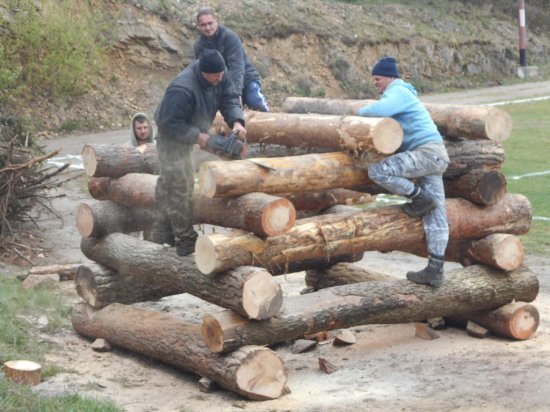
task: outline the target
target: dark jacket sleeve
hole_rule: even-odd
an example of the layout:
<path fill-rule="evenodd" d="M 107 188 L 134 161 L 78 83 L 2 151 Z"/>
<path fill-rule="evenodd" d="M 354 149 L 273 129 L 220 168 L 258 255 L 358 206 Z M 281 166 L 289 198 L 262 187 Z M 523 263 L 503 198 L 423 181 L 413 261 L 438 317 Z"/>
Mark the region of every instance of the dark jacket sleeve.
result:
<path fill-rule="evenodd" d="M 194 45 L 194 51 L 195 59 L 198 59 L 204 50 L 205 48 L 201 43 L 200 39 L 196 41 Z"/>
<path fill-rule="evenodd" d="M 193 112 L 194 103 L 195 105 L 193 94 L 189 89 L 181 87 L 175 87 L 167 91 L 155 113 L 155 118 L 158 128 L 159 136 L 178 140 L 190 144 L 196 144 L 200 130 L 191 124 L 190 114 Z"/>
<path fill-rule="evenodd" d="M 224 54 L 225 62 L 230 72 L 231 79 L 239 95 L 241 94 L 244 87 L 245 61 L 245 55 L 244 48 L 240 39 L 233 31 L 225 30 L 223 34 L 225 39 L 223 39 L 225 47 Z"/>
<path fill-rule="evenodd" d="M 236 93 L 232 83 L 228 78 L 227 81 L 224 81 L 224 90 L 220 104 L 219 110 L 227 124 L 232 128 L 235 122 L 235 121 L 239 121 L 244 127 L 245 123 L 244 118 L 244 114 L 240 104 L 240 95 Z"/>

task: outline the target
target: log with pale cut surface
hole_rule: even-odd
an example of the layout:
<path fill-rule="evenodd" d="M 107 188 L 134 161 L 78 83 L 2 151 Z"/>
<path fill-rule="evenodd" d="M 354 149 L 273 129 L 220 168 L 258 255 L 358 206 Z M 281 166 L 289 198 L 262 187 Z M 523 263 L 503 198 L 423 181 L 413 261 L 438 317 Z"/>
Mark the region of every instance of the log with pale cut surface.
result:
<path fill-rule="evenodd" d="M 280 312 L 271 318 L 260 321 L 250 321 L 228 310 L 205 316 L 202 325 L 202 335 L 208 347 L 215 352 L 230 352 L 242 346 L 251 344 L 264 345 L 297 339 L 311 333 L 368 324 L 390 324 L 420 321 L 435 317 L 445 317 L 474 311 L 495 309 L 514 300 L 529 302 L 534 300 L 538 293 L 539 285 L 537 277 L 525 267 L 507 273 L 484 266 L 476 265 L 447 272 L 444 284 L 436 289 L 404 280 L 388 281 L 374 281 L 333 287 L 300 296 L 287 297 Z"/>
<path fill-rule="evenodd" d="M 198 271 L 192 255 L 183 257 L 177 255 L 174 248 L 166 247 L 119 233 L 114 233 L 101 238 L 81 238 L 81 249 L 85 256 L 92 260 L 118 272 L 119 276 L 133 277 L 140 280 L 139 285 L 155 284 L 154 289 L 172 291 L 167 294 L 189 293 L 204 300 L 232 310 L 245 316 L 257 319 L 268 317 L 276 313 L 281 306 L 283 297 L 280 286 L 267 271 L 251 267 L 240 267 L 216 276 L 205 276 Z"/>
<path fill-rule="evenodd" d="M 250 234 L 237 231 L 231 233 L 200 236 L 197 242 L 195 257 L 199 270 L 206 274 L 214 273 L 245 265 L 253 265 L 267 268 L 310 259 L 320 259 L 328 257 L 375 250 L 385 252 L 397 250 L 414 253 L 425 241 L 424 229 L 421 220 L 408 217 L 398 205 L 353 213 L 325 215 L 297 221 L 296 226 L 284 235 L 266 238 L 262 240 Z M 483 208 L 462 199 L 446 199 L 446 206 L 451 240 L 479 239 L 488 235 L 498 233 L 523 234 L 529 230 L 532 213 L 531 205 L 525 196 L 517 194 L 508 194 L 497 203 Z"/>
<path fill-rule="evenodd" d="M 173 315 L 119 304 L 113 304 L 96 311 L 82 302 L 74 307 L 71 317 L 72 325 L 78 333 L 91 338 L 102 338 L 117 346 L 136 352 L 214 381 L 227 389 L 250 399 L 257 400 L 276 399 L 287 393 L 287 376 L 284 363 L 280 357 L 268 348 L 253 346 L 243 347 L 226 356 L 213 353 L 205 346 L 200 333 L 200 326 L 185 321 Z"/>
<path fill-rule="evenodd" d="M 442 136 L 454 138 L 461 137 L 472 139 L 486 139 L 501 143 L 510 136 L 513 123 L 511 117 L 506 111 L 494 107 L 474 105 L 454 105 L 430 103 L 423 103 L 438 128 Z M 287 97 L 283 103 L 281 111 L 291 113 L 315 113 L 331 115 L 349 115 L 364 106 L 375 102 L 375 100 L 355 100 L 300 97 Z"/>
<path fill-rule="evenodd" d="M 288 146 L 342 149 L 357 152 L 368 152 L 372 155 L 393 153 L 402 145 L 403 135 L 403 130 L 396 120 L 389 118 L 383 118 L 314 114 L 300 114 L 247 111 L 245 115 L 248 142 L 275 144 Z M 232 132 L 219 114 L 215 119 L 212 127 L 216 130 L 223 130 L 227 136 Z"/>
<path fill-rule="evenodd" d="M 156 174 L 158 171 L 158 164 L 156 148 L 154 144 L 150 143 L 138 147 L 134 147 L 129 145 L 88 144 L 83 147 L 81 154 L 85 172 L 89 177 L 119 177 L 129 173 L 143 173 Z"/>

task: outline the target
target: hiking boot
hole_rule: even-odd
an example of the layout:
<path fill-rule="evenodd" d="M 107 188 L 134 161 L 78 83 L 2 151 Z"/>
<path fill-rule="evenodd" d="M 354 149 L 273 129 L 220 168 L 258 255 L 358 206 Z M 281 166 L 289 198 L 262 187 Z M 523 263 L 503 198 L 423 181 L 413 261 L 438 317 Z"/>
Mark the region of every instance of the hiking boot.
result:
<path fill-rule="evenodd" d="M 402 208 L 409 216 L 414 218 L 423 216 L 424 215 L 432 210 L 436 207 L 436 199 L 432 196 L 426 191 L 421 189 L 418 187 L 415 194 L 410 197 L 411 202 L 404 204 Z"/>
<path fill-rule="evenodd" d="M 428 285 L 436 288 L 440 287 L 443 283 L 444 277 L 443 272 L 444 260 L 437 259 L 430 256 L 427 267 L 419 271 L 414 272 L 412 271 L 406 274 L 407 279 L 415 283 Z"/>
<path fill-rule="evenodd" d="M 196 241 L 193 239 L 194 240 L 186 241 L 177 241 L 176 244 L 176 251 L 179 256 L 186 256 L 191 254 L 194 253 L 195 249 L 195 245 Z"/>

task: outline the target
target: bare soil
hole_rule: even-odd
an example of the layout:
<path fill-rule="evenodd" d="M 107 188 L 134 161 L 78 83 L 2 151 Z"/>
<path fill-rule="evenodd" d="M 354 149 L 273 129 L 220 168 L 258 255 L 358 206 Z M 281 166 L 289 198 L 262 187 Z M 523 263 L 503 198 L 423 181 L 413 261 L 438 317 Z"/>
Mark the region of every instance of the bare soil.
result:
<path fill-rule="evenodd" d="M 371 410 L 382 411 L 451 410 L 550 411 L 550 281 L 548 275 L 550 257 L 527 255 L 526 264 L 540 279 L 540 293 L 534 303 L 541 315 L 540 326 L 535 335 L 526 341 L 514 341 L 497 337 L 478 339 L 468 336 L 464 330 L 449 328 L 437 332 L 440 338 L 430 341 L 415 337 L 415 324 L 383 325 L 369 325 L 353 328 L 358 342 L 349 346 L 319 345 L 311 351 L 303 354 L 291 354 L 291 342 L 272 347 L 283 359 L 288 369 L 290 393 L 276 400 L 261 402 L 250 401 L 221 389 L 207 394 L 199 391 L 198 377 L 119 348 L 105 353 L 94 352 L 90 347 L 91 341 L 69 331 L 53 334 L 43 334 L 43 339 L 57 344 L 47 359 L 66 371 L 44 381 L 34 389 L 42 394 L 53 395 L 68 391 L 87 396 L 111 399 L 124 410 L 133 412 L 150 411 L 322 411 Z M 47 215 L 37 216 L 41 233 L 39 251 L 33 258 L 36 264 L 88 262 L 79 249 L 80 238 L 74 224 L 75 209 L 80 201 L 92 202 L 86 190 L 85 177 L 81 176 L 62 187 L 52 204 L 63 220 Z M 402 279 L 406 271 L 422 268 L 426 260 L 402 253 L 384 253 L 368 252 L 361 264 Z M 202 315 L 217 308 L 186 294 L 140 304 L 145 307 L 168 310 L 198 323 Z M 51 149 L 62 146 L 64 154 L 79 154 L 84 143 L 122 143 L 128 138 L 126 130 L 47 141 L 47 147 Z M 278 277 L 286 295 L 297 295 L 304 287 L 303 272 Z M 58 287 L 74 302 L 80 301 L 72 282 L 61 282 Z M 318 357 L 324 357 L 340 369 L 329 375 L 319 370 Z M 503 101 L 525 96 L 509 91 L 495 91 Z M 457 264 L 447 264 L 446 269 L 454 268 Z M 534 87 L 540 91 L 543 84 Z M 483 91 L 480 98 L 488 95 Z"/>

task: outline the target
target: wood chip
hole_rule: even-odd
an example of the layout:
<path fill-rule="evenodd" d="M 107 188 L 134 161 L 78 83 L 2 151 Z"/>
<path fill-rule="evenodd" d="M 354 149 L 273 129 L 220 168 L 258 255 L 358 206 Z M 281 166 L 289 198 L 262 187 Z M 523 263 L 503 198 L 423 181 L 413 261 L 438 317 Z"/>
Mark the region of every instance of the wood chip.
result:
<path fill-rule="evenodd" d="M 432 329 L 426 324 L 422 323 L 416 323 L 416 331 L 415 336 L 423 339 L 430 340 L 436 339 L 440 336 Z"/>
<path fill-rule="evenodd" d="M 317 341 L 313 340 L 299 339 L 294 342 L 294 343 L 291 348 L 291 353 L 296 354 L 303 353 L 312 349 L 313 348 L 317 345 Z"/>
<path fill-rule="evenodd" d="M 343 329 L 345 330 L 340 330 L 335 336 L 333 343 L 335 345 L 350 345 L 356 343 L 357 339 L 355 335 L 352 331 L 348 329 Z"/>
<path fill-rule="evenodd" d="M 324 358 L 319 358 L 318 360 L 320 369 L 326 373 L 329 374 L 333 373 L 339 370 L 339 368 L 337 367 L 329 361 Z"/>
<path fill-rule="evenodd" d="M 486 338 L 490 336 L 491 332 L 485 328 L 471 321 L 468 321 L 466 329 L 467 332 L 469 336 L 480 338 Z"/>

